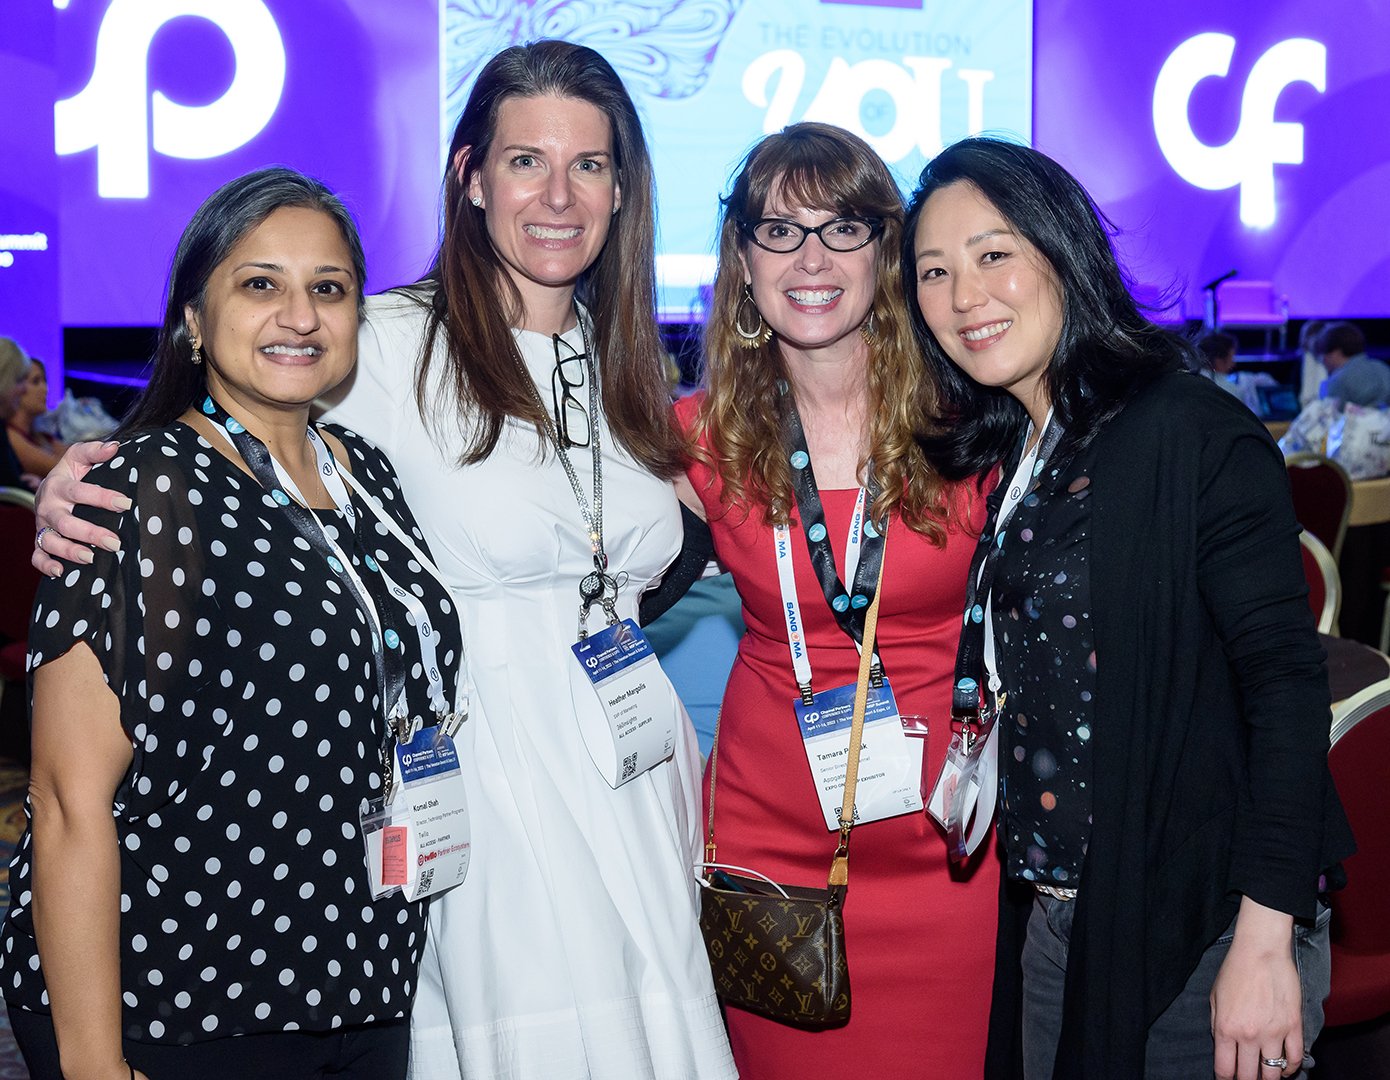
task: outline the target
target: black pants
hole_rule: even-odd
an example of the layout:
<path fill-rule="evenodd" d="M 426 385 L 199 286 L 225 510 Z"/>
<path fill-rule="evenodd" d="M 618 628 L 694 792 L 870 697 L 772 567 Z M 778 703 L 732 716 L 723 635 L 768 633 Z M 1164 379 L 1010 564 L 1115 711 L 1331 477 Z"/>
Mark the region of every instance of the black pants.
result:
<path fill-rule="evenodd" d="M 122 1050 L 129 1062 L 152 1080 L 222 1080 L 320 1080 L 405 1080 L 409 1045 L 409 1019 L 398 1019 L 327 1032 L 278 1032 L 226 1037 L 179 1047 L 124 1041 Z M 9 1006 L 8 1013 L 14 1034 L 33 1080 L 62 1080 L 55 1032 L 51 1017 Z"/>

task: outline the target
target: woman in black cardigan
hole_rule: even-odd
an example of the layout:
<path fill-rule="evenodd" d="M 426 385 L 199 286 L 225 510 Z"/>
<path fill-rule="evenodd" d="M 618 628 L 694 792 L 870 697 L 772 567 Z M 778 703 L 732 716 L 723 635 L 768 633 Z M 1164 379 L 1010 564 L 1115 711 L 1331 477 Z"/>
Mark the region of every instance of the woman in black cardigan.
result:
<path fill-rule="evenodd" d="M 987 1075 L 1031 1080 L 1211 1077 L 1269 1080 L 1299 1075 L 1320 1026 L 1328 982 L 1327 908 L 1318 899 L 1355 845 L 1328 772 L 1329 692 L 1301 568 L 1298 534 L 1281 456 L 1259 421 L 1230 396 L 1185 372 L 1188 345 L 1138 314 L 1097 209 L 1075 179 L 1041 153 L 994 139 L 968 139 L 945 150 L 923 172 L 905 233 L 904 274 L 925 357 L 942 387 L 944 418 L 922 440 L 935 467 L 952 479 L 1003 469 L 974 567 L 958 677 L 984 684 L 995 712 L 1001 786 L 999 831 L 1005 863 Z"/>

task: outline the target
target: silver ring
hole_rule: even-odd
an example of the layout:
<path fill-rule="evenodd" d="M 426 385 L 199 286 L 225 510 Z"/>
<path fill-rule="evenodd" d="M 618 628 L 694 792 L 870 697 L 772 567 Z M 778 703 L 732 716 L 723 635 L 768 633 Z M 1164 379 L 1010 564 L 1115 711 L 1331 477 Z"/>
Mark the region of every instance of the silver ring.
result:
<path fill-rule="evenodd" d="M 1283 1057 L 1275 1058 L 1265 1058 L 1261 1057 L 1261 1062 L 1264 1066 L 1281 1070 L 1287 1068 L 1288 1064 L 1287 1059 Z"/>
<path fill-rule="evenodd" d="M 57 532 L 57 530 L 50 526 L 45 526 L 39 530 L 36 536 L 35 544 L 38 550 L 44 551 L 42 540 L 43 536 L 46 532 L 52 531 Z"/>

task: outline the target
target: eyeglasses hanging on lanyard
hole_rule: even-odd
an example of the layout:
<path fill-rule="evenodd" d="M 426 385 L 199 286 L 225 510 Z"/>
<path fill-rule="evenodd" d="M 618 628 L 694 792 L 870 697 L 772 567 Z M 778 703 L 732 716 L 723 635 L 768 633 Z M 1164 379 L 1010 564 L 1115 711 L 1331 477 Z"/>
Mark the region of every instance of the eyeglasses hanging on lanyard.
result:
<path fill-rule="evenodd" d="M 603 483 L 597 371 L 585 319 L 576 302 L 574 307 L 583 343 L 583 353 L 573 357 L 562 357 L 561 346 L 572 351 L 558 334 L 552 335 L 558 364 L 552 381 L 559 380 L 565 389 L 555 402 L 568 428 L 569 406 L 578 404 L 569 391 L 579 384 L 565 373 L 565 365 L 582 361 L 588 382 L 589 406 L 586 419 L 593 477 L 592 498 L 587 497 L 568 453 L 568 447 L 583 445 L 573 440 L 573 430 L 563 436 L 544 406 L 531 379 L 532 395 L 541 412 L 546 435 L 553 445 L 564 469 L 589 534 L 594 570 L 581 579 L 579 587 L 578 639 L 588 638 L 587 620 L 590 609 L 597 603 L 603 609 L 608 627 L 617 624 L 616 598 L 620 587 L 618 580 L 607 572 L 608 563 L 603 540 Z"/>

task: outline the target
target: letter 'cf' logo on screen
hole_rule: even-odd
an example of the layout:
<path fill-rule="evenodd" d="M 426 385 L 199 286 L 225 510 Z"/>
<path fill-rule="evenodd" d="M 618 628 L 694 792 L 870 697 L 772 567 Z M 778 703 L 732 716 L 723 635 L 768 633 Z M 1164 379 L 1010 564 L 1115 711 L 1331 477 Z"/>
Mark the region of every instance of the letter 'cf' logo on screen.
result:
<path fill-rule="evenodd" d="M 1226 77 L 1236 44 L 1233 36 L 1205 32 L 1182 42 L 1165 61 L 1153 89 L 1153 124 L 1160 148 L 1173 169 L 1192 185 L 1212 191 L 1240 185 L 1240 219 L 1246 226 L 1262 228 L 1274 224 L 1276 216 L 1273 165 L 1303 163 L 1303 125 L 1273 120 L 1275 107 L 1283 88 L 1294 82 L 1307 82 L 1320 93 L 1326 90 L 1326 46 L 1304 37 L 1277 42 L 1255 62 L 1243 89 L 1239 126 L 1234 138 L 1218 148 L 1203 144 L 1191 129 L 1188 117 L 1189 100 L 1197 84 L 1207 77 Z"/>
<path fill-rule="evenodd" d="M 281 33 L 263 0 L 113 0 L 99 28 L 93 77 L 76 96 L 55 104 L 55 142 L 58 155 L 73 154 L 95 147 L 98 154 L 98 194 L 104 198 L 146 198 L 149 193 L 149 150 L 185 160 L 217 157 L 245 144 L 265 127 L 278 106 L 284 85 L 286 61 Z M 231 85 L 220 98 L 204 106 L 181 106 L 156 90 L 147 109 L 147 67 L 149 46 L 161 25 L 181 16 L 201 17 L 213 23 L 227 36 L 235 56 L 235 72 Z"/>

